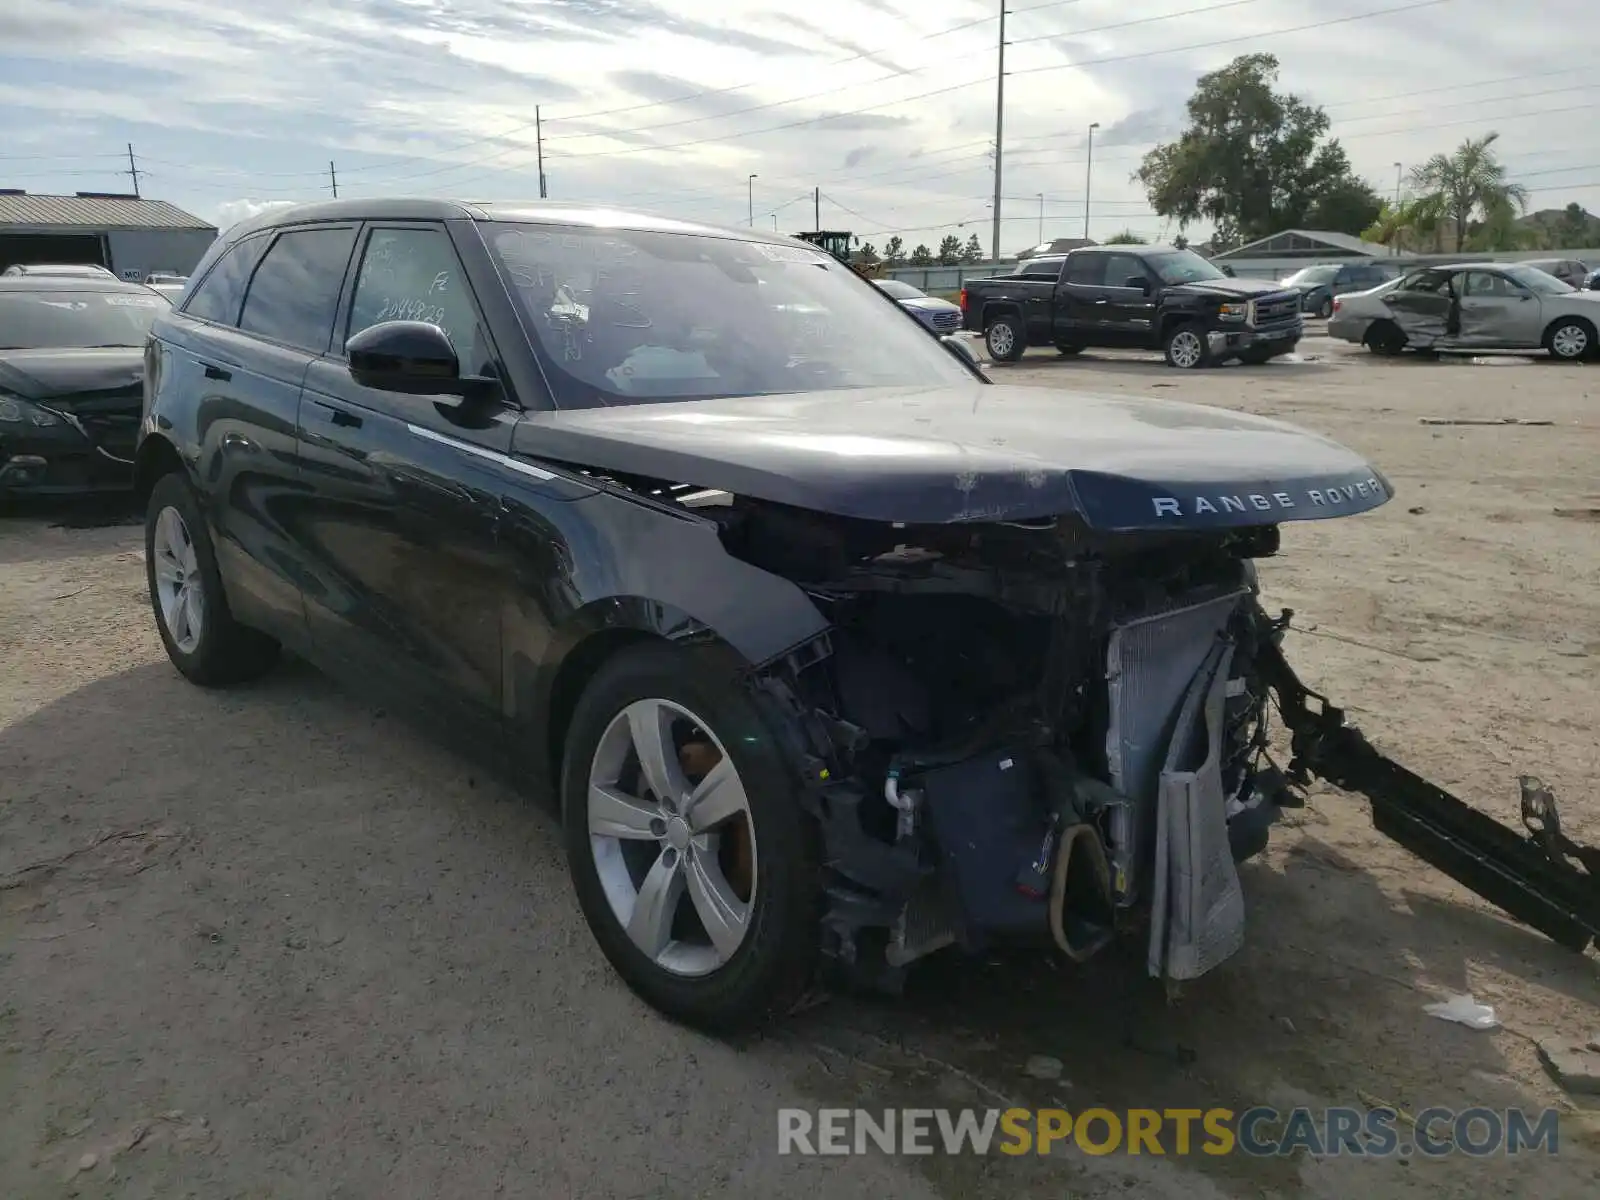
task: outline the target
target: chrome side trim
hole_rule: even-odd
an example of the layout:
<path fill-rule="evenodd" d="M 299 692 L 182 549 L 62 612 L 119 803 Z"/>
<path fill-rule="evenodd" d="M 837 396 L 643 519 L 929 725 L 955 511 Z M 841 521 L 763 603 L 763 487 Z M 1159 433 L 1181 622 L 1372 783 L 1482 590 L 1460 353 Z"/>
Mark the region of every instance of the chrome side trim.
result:
<path fill-rule="evenodd" d="M 460 440 L 443 435 L 427 428 L 408 423 L 406 427 L 411 434 L 494 463 L 512 471 L 543 481 L 557 479 L 555 474 L 504 454 Z"/>

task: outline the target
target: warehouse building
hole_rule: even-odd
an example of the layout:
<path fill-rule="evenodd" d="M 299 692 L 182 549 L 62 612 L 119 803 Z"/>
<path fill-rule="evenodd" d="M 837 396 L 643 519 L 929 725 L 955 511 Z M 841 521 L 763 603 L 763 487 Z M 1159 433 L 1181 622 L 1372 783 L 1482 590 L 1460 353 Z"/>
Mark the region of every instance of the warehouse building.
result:
<path fill-rule="evenodd" d="M 0 271 L 13 264 L 48 263 L 90 263 L 106 266 L 125 279 L 141 281 L 151 272 L 172 272 L 187 277 L 216 237 L 218 229 L 169 203 L 125 194 L 80 192 L 70 196 L 34 194 L 15 189 L 0 189 Z"/>

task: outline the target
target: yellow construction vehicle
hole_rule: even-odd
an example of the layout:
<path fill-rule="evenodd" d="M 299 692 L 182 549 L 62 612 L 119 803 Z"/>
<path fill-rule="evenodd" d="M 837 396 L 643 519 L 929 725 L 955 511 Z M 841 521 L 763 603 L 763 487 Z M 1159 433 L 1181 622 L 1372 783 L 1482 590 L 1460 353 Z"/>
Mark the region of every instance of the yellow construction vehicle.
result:
<path fill-rule="evenodd" d="M 793 234 L 799 239 L 817 246 L 837 259 L 865 278 L 878 278 L 882 273 L 884 265 L 880 262 L 869 263 L 855 260 L 852 249 L 860 242 L 851 231 L 814 231 Z"/>

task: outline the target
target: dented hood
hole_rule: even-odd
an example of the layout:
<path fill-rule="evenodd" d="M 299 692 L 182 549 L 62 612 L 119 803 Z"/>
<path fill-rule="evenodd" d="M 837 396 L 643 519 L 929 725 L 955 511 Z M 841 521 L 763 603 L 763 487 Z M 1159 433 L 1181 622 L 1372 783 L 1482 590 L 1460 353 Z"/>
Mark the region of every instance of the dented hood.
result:
<path fill-rule="evenodd" d="M 1076 513 L 1090 528 L 1108 531 L 1239 526 L 1335 516 L 1373 509 L 1393 496 L 1387 480 L 1358 455 L 1334 441 L 1284 423 L 1221 409 L 1152 399 L 1085 395 L 1053 389 L 975 383 L 971 387 L 854 390 L 633 405 L 533 414 L 519 424 L 514 447 L 519 454 L 595 469 L 702 486 L 846 517 L 912 524 L 1015 520 Z"/>

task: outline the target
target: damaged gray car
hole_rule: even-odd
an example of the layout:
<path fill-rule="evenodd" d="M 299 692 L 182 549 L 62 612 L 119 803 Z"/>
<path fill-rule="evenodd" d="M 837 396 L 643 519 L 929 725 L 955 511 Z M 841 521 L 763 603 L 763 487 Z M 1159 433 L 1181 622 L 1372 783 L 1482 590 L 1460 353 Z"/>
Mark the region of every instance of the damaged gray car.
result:
<path fill-rule="evenodd" d="M 148 399 L 137 456 L 153 617 L 175 667 L 198 685 L 225 685 L 266 672 L 282 646 L 512 765 L 520 778 L 560 796 L 570 873 L 590 929 L 620 976 L 665 1014 L 724 1031 L 786 1012 L 821 975 L 894 990 L 911 964 L 933 952 L 1033 945 L 1081 962 L 1119 939 L 1141 939 L 1152 977 L 1189 981 L 1217 967 L 1242 945 L 1247 917 L 1236 863 L 1262 851 L 1275 818 L 1315 776 L 1369 797 L 1377 827 L 1520 919 L 1577 950 L 1600 928 L 1599 855 L 1566 839 L 1547 791 L 1525 780 L 1523 833 L 1502 826 L 1392 763 L 1295 677 L 1281 650 L 1291 618 L 1262 608 L 1257 570 L 1289 522 L 1357 516 L 1392 498 L 1385 476 L 1346 447 L 1280 422 L 1205 407 L 990 384 L 959 341 L 930 339 L 875 288 L 829 256 L 790 239 L 571 206 L 355 200 L 275 212 L 231 229 L 202 262 L 179 310 L 158 319 L 146 358 Z M 1274 761 L 1268 714 L 1288 729 L 1285 761 Z"/>

